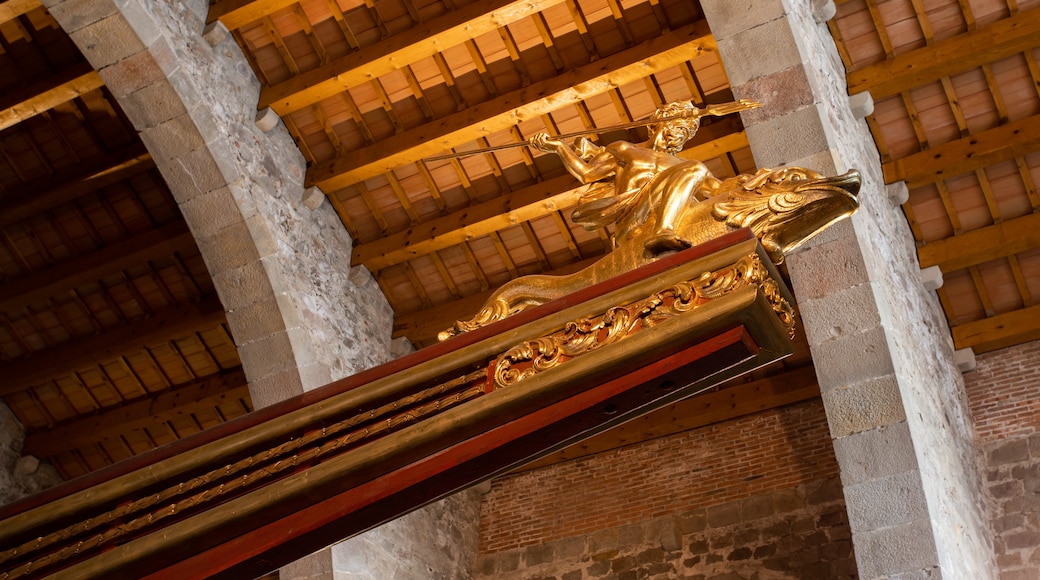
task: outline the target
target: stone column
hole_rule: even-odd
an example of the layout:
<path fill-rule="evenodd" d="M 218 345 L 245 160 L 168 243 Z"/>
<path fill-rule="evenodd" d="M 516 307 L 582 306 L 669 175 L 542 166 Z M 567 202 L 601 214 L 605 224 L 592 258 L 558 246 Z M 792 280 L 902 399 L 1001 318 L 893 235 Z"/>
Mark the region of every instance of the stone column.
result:
<path fill-rule="evenodd" d="M 220 24 L 205 29 L 209 0 L 44 0 L 46 6 L 98 72 L 138 132 L 179 205 L 199 247 L 227 315 L 255 407 L 263 407 L 389 360 L 393 311 L 367 270 L 349 268 L 352 240 L 328 203 L 315 190 L 304 190 L 305 161 L 283 123 L 268 111 L 256 113 L 260 84 L 241 51 Z M 453 548 L 437 541 L 467 544 L 455 537 L 433 537 L 419 525 L 395 534 L 393 542 L 404 551 L 423 555 L 402 565 L 397 553 L 367 551 L 357 556 L 370 559 L 391 558 L 400 578 L 465 577 L 455 558 L 432 558 L 434 552 L 452 553 Z M 325 550 L 282 571 L 285 578 L 333 578 L 337 565 L 332 550 Z M 477 519 L 474 515 L 459 536 L 477 535 Z M 415 515 L 438 524 L 443 512 Z M 379 545 L 382 532 L 373 530 L 373 542 Z M 441 550 L 420 550 L 431 543 Z"/>
<path fill-rule="evenodd" d="M 995 577 L 991 544 L 963 381 L 954 363 L 951 336 L 933 293 L 922 288 L 914 244 L 902 211 L 888 200 L 877 151 L 865 122 L 854 115 L 848 100 L 844 69 L 823 19 L 833 16 L 833 5 L 799 0 L 702 0 L 736 98 L 760 99 L 765 107 L 743 114 L 749 140 L 758 166 L 800 165 L 833 175 L 855 167 L 863 173 L 862 207 L 855 217 L 832 228 L 788 259 L 788 266 L 816 367 L 844 489 L 860 575 L 864 578 L 950 578 L 979 579 Z"/>

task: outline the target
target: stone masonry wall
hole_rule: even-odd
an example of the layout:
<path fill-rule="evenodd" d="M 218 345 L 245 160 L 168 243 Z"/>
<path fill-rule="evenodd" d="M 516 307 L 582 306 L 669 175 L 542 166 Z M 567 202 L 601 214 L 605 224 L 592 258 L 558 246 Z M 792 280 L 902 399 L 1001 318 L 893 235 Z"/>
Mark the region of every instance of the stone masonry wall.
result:
<path fill-rule="evenodd" d="M 0 401 L 0 505 L 4 505 L 62 482 L 60 474 L 49 464 L 40 462 L 34 458 L 21 456 L 25 432 L 24 428 L 7 406 Z"/>
<path fill-rule="evenodd" d="M 477 573 L 478 578 L 575 580 L 591 578 L 634 579 L 714 578 L 743 579 L 855 577 L 855 565 L 844 501 L 821 401 L 814 400 L 627 447 L 494 480 L 481 506 L 481 552 Z"/>
<path fill-rule="evenodd" d="M 209 0 L 45 0 L 44 4 L 98 72 L 141 137 L 181 209 L 204 258 L 224 308 L 247 377 L 254 407 L 263 407 L 390 359 L 393 312 L 372 277 L 363 269 L 350 269 L 351 240 L 329 204 L 305 203 L 305 162 L 283 123 L 263 132 L 255 122 L 260 84 L 238 46 L 222 27 L 205 28 Z M 399 578 L 427 578 L 443 568 L 445 576 L 462 577 L 455 560 L 441 556 L 415 564 Z M 333 554 L 327 549 L 304 565 L 300 573 L 283 571 L 283 577 L 334 578 Z M 432 539 L 417 532 L 395 536 L 400 549 L 431 556 L 434 551 L 419 549 Z M 472 518 L 468 533 L 476 537 L 476 519 Z M 440 545 L 446 553 L 456 548 Z"/>
<path fill-rule="evenodd" d="M 962 379 L 953 362 L 952 340 L 934 294 L 922 288 L 915 248 L 903 213 L 889 199 L 875 146 L 864 120 L 855 116 L 848 100 L 844 69 L 825 23 L 816 20 L 828 11 L 813 9 L 828 3 L 799 0 L 702 0 L 703 5 L 736 97 L 761 100 L 765 106 L 742 115 L 756 162 L 761 166 L 799 165 L 834 175 L 856 167 L 863 175 L 859 213 L 827 231 L 788 258 L 788 265 L 819 379 L 844 488 L 860 573 L 865 578 L 932 577 L 976 579 L 993 578 L 992 540 L 984 508 L 984 490 L 978 474 L 978 457 Z"/>
<path fill-rule="evenodd" d="M 977 356 L 977 370 L 965 375 L 970 405 L 976 424 L 980 444 L 986 459 L 985 470 L 986 487 L 994 536 L 994 547 L 1001 580 L 1040 580 L 1040 340 Z"/>

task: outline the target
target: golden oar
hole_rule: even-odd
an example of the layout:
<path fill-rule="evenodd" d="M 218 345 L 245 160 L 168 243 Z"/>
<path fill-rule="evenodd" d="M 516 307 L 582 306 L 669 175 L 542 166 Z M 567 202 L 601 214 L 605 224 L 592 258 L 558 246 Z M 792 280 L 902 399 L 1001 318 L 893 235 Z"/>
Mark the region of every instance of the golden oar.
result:
<path fill-rule="evenodd" d="M 649 118 L 642 120 L 601 128 L 597 128 L 552 136 L 556 139 L 568 139 L 576 137 L 603 133 L 611 131 L 630 129 L 675 120 L 697 118 L 708 116 L 721 116 L 741 111 L 760 107 L 761 103 L 746 99 L 742 99 L 738 101 L 720 104 L 708 105 L 697 112 L 665 117 L 655 119 Z M 531 146 L 529 142 L 524 141 L 499 145 L 468 151 L 456 152 L 425 158 L 421 161 L 428 162 L 444 160 L 485 153 L 511 148 Z"/>

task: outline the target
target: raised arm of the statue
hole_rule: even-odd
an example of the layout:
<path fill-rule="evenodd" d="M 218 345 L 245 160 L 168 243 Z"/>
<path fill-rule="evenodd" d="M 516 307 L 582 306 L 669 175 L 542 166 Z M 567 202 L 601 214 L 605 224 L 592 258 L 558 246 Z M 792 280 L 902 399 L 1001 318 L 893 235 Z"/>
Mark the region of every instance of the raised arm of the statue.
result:
<path fill-rule="evenodd" d="M 529 138 L 529 144 L 539 150 L 557 154 L 560 158 L 564 166 L 572 175 L 583 183 L 590 183 L 613 174 L 614 168 L 613 157 L 602 148 L 587 160 L 569 144 L 559 139 L 550 138 L 546 132 L 540 132 Z"/>
<path fill-rule="evenodd" d="M 701 110 L 700 115 L 705 116 L 709 115 L 716 116 L 721 116 L 733 113 L 760 107 L 761 103 L 752 100 L 743 99 L 733 102 L 711 105 Z"/>

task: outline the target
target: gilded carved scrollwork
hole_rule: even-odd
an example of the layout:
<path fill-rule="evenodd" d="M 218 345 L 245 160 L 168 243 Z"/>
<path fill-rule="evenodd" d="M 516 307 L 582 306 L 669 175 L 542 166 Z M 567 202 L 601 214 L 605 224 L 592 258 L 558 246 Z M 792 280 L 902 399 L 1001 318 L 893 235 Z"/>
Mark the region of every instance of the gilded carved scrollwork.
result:
<path fill-rule="evenodd" d="M 499 356 L 495 363 L 495 387 L 508 387 L 513 386 L 537 374 L 556 367 L 571 359 L 626 339 L 643 328 L 659 325 L 741 288 L 758 287 L 790 334 L 794 335 L 794 310 L 781 293 L 779 287 L 757 254 L 749 254 L 726 268 L 704 273 L 696 279 L 680 282 L 631 304 L 612 307 L 599 316 L 577 319 L 566 324 L 563 329 L 552 334 L 525 341 Z"/>

